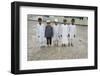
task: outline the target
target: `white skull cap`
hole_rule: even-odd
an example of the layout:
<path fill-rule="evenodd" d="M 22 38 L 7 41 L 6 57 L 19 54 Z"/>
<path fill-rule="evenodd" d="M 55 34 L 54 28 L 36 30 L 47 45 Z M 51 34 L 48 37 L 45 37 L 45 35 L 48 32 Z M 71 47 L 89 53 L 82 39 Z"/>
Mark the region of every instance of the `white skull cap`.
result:
<path fill-rule="evenodd" d="M 58 19 L 53 20 L 56 22 L 58 22 Z"/>
<path fill-rule="evenodd" d="M 48 20 L 46 22 L 48 23 L 52 21 Z"/>

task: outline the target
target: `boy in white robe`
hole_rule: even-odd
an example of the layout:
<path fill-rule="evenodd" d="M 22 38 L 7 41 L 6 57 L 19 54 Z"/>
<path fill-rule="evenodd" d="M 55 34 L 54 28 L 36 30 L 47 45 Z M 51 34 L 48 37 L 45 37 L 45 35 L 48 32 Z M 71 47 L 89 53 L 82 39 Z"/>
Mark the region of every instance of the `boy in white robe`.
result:
<path fill-rule="evenodd" d="M 73 19 L 71 20 L 70 29 L 70 35 L 69 46 L 70 44 L 73 48 L 73 45 L 74 47 L 73 42 L 76 36 L 76 25 L 73 23 L 75 23 L 75 19 Z"/>
<path fill-rule="evenodd" d="M 70 23 L 68 23 L 68 46 L 70 46 Z"/>
<path fill-rule="evenodd" d="M 45 41 L 44 37 L 45 38 L 44 34 L 45 28 L 43 23 L 42 22 L 42 18 L 40 16 L 38 19 L 37 29 L 36 27 L 37 32 L 36 30 L 37 35 L 36 33 L 39 46 L 38 44 L 39 47 L 44 47 L 45 46 L 44 39 Z"/>
<path fill-rule="evenodd" d="M 67 20 L 65 19 L 62 21 L 65 23 L 61 25 L 62 29 L 62 33 L 61 31 L 62 35 L 62 46 L 64 46 L 68 45 L 68 29 Z"/>
<path fill-rule="evenodd" d="M 59 44 L 59 26 L 57 18 L 56 20 L 55 18 L 53 27 L 54 33 L 54 37 L 53 38 L 54 40 L 53 41 L 55 46 L 58 46 Z"/>

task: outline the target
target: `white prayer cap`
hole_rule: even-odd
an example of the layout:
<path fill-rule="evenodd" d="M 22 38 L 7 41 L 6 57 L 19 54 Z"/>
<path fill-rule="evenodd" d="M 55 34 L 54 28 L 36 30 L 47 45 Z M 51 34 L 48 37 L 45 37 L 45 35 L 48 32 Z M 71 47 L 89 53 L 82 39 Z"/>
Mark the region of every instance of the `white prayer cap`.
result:
<path fill-rule="evenodd" d="M 45 22 L 49 23 L 52 21 L 48 20 Z"/>
<path fill-rule="evenodd" d="M 58 19 L 53 20 L 56 22 L 58 22 Z"/>

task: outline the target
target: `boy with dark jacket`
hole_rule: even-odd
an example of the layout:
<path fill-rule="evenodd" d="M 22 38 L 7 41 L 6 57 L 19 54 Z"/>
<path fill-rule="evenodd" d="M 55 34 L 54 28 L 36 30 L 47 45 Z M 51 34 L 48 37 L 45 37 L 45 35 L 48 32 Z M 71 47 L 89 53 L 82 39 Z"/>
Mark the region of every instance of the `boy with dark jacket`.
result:
<path fill-rule="evenodd" d="M 50 20 L 47 20 L 47 26 L 45 28 L 45 36 L 47 41 L 47 45 L 50 46 L 51 46 L 52 42 L 53 32 L 53 28 L 50 23 Z"/>

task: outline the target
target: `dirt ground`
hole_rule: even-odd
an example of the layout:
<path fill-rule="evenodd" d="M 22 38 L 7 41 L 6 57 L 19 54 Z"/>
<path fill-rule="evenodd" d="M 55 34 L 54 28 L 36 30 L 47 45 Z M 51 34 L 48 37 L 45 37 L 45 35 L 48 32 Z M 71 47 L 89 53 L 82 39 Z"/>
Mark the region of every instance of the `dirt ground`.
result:
<path fill-rule="evenodd" d="M 26 45 L 28 46 L 27 50 L 27 54 L 28 58 L 27 56 L 28 60 L 27 58 L 28 61 L 37 60 L 50 60 L 65 59 L 81 59 L 88 58 L 88 49 L 87 51 L 88 47 L 88 42 L 87 44 L 88 40 L 88 35 L 87 37 L 88 33 L 87 33 L 88 31 L 88 26 L 83 26 L 85 25 L 81 26 L 76 25 L 78 26 L 76 26 L 77 30 L 77 35 L 75 40 L 74 41 L 74 47 L 60 47 L 62 46 L 56 47 L 54 46 L 41 48 L 37 47 L 38 43 L 37 45 L 36 36 L 36 31 L 35 33 L 36 29 L 35 30 L 36 26 L 36 22 L 32 21 L 28 21 L 28 29 L 27 36 L 28 34 L 27 40 L 28 44 Z"/>

